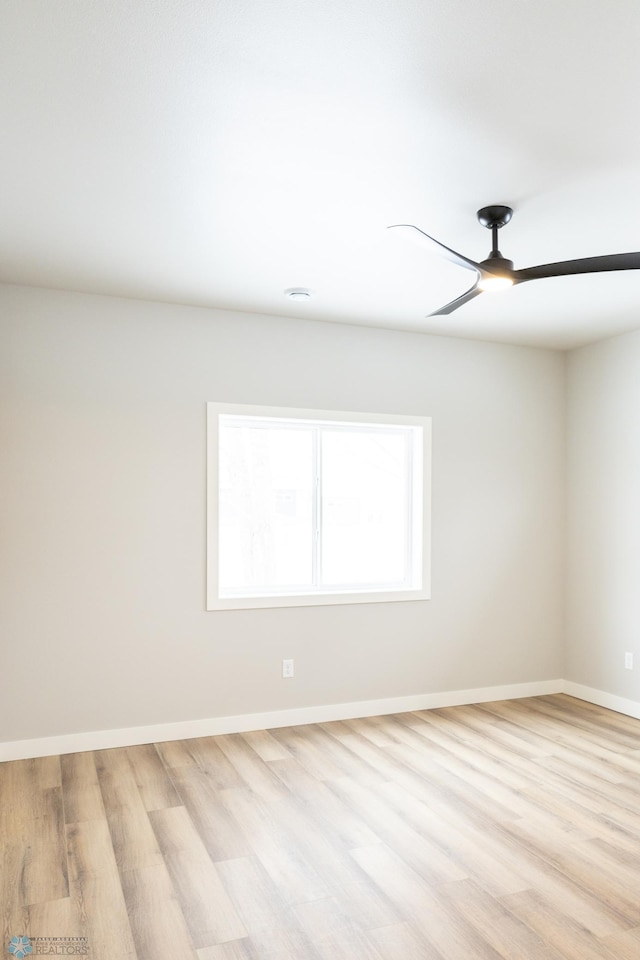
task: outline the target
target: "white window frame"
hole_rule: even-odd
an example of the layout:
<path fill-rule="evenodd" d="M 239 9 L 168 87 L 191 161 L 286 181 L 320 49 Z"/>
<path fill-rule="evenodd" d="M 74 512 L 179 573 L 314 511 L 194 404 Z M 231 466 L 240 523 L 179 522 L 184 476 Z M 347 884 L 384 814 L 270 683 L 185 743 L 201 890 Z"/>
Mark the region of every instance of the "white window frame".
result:
<path fill-rule="evenodd" d="M 426 600 L 430 599 L 431 418 L 425 417 L 260 406 L 211 402 L 207 406 L 207 610 L 220 610 Z M 413 466 L 413 485 L 412 498 L 415 553 L 410 585 L 399 588 L 377 588 L 355 592 L 351 589 L 331 593 L 321 591 L 221 596 L 219 588 L 218 529 L 219 503 L 219 431 L 220 417 L 255 417 L 327 424 L 360 425 L 368 427 L 382 425 L 419 429 L 416 435 L 423 438 Z"/>

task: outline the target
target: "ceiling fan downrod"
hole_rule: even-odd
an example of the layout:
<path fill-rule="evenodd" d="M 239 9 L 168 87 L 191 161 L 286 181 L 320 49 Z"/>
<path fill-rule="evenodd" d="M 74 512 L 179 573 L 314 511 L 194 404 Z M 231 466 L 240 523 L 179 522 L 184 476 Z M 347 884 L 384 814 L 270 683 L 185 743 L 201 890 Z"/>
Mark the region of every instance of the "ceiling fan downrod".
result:
<path fill-rule="evenodd" d="M 498 231 L 511 220 L 513 213 L 513 209 L 504 205 L 492 205 L 481 208 L 477 212 L 477 216 L 479 223 L 492 231 L 492 249 L 488 259 L 503 259 L 498 247 Z"/>

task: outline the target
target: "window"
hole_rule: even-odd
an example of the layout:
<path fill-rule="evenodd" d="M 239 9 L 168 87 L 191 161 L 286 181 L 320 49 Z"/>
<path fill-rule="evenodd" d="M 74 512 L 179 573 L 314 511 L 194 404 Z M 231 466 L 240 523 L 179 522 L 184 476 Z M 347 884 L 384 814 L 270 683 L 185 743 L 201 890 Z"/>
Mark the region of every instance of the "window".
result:
<path fill-rule="evenodd" d="M 208 405 L 208 609 L 428 599 L 428 553 L 430 420 L 426 418 L 267 408 L 212 403 Z"/>

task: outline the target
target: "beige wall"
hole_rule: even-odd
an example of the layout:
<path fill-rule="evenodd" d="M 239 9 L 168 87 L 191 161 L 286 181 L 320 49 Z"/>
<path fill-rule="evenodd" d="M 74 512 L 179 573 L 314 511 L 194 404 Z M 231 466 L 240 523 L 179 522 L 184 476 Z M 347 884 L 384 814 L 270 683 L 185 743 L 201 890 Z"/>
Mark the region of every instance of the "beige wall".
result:
<path fill-rule="evenodd" d="M 570 681 L 640 702 L 640 490 L 640 331 L 603 341 L 570 353 L 568 364 L 568 591 L 565 677 Z M 634 653 L 634 671 L 625 670 L 624 657 L 627 651 Z"/>
<path fill-rule="evenodd" d="M 557 678 L 562 676 L 564 501 L 564 356 L 552 351 L 6 286 L 0 288 L 0 397 L 2 478 L 0 552 L 1 676 L 0 741 L 68 733 Z M 208 400 L 427 415 L 433 417 L 433 600 L 423 602 L 205 613 L 205 404 Z M 281 680 L 281 658 L 295 657 L 296 679 Z"/>

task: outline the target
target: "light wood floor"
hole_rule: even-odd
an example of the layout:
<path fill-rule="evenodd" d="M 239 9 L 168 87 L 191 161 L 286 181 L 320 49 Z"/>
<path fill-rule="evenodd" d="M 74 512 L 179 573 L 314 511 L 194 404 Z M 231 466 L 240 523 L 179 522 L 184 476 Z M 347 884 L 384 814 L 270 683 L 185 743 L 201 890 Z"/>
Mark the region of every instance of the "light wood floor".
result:
<path fill-rule="evenodd" d="M 0 764 L 0 839 L 3 855 L 0 889 L 5 951 L 9 936 L 88 936 L 90 960 L 458 960 L 640 960 L 640 722 L 561 695 L 503 702 Z"/>

